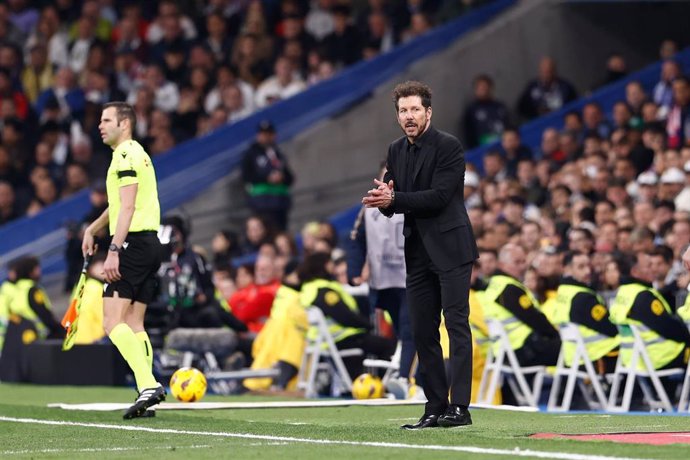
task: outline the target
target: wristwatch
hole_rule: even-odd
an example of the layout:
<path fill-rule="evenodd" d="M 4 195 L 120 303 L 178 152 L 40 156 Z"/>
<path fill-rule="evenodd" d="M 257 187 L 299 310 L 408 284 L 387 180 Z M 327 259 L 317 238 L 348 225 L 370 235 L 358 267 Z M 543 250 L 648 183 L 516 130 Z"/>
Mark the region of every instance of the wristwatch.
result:
<path fill-rule="evenodd" d="M 109 251 L 120 253 L 123 250 L 115 244 L 113 243 L 111 243 L 108 248 Z"/>

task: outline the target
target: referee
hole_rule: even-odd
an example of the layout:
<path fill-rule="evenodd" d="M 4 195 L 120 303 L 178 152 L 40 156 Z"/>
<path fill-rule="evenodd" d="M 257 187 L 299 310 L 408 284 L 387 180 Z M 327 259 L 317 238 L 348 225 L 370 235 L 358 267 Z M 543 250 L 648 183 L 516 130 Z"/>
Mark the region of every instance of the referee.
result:
<path fill-rule="evenodd" d="M 95 249 L 94 235 L 107 225 L 112 238 L 104 265 L 105 290 L 103 295 L 104 329 L 134 373 L 139 394 L 135 402 L 124 414 L 125 419 L 154 414 L 148 408 L 163 401 L 166 395 L 164 388 L 155 380 L 152 371 L 153 356 L 150 340 L 144 329 L 144 317 L 147 304 L 154 300 L 157 286 L 155 275 L 161 262 L 161 245 L 156 234 L 160 224 L 160 213 L 155 172 L 150 158 L 141 145 L 132 139 L 136 121 L 136 116 L 131 106 L 122 102 L 110 102 L 103 106 L 99 129 L 103 142 L 113 149 L 112 161 L 107 173 L 106 184 L 108 199 L 108 208 L 85 230 L 82 245 L 83 256 L 94 254 Z"/>

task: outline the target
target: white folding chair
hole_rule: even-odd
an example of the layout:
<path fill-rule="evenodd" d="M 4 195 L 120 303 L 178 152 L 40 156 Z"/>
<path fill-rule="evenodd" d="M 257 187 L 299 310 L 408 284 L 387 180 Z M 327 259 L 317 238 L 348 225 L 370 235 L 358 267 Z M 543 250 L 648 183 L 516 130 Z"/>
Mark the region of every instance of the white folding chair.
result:
<path fill-rule="evenodd" d="M 504 376 L 508 377 L 508 383 L 519 404 L 537 408 L 545 371 L 545 366 L 521 366 L 510 344 L 506 330 L 501 322 L 490 318 L 487 322 L 490 340 L 492 344 L 488 352 L 478 394 L 477 403 L 482 404 L 492 404 L 493 398 Z M 533 375 L 533 382 L 531 388 L 527 381 L 527 375 Z M 498 351 L 494 352 L 494 343 L 498 343 Z"/>
<path fill-rule="evenodd" d="M 576 323 L 565 323 L 560 325 L 559 332 L 562 344 L 559 355 L 547 406 L 547 411 L 566 411 L 570 410 L 576 382 L 590 409 L 607 409 L 607 399 L 600 380 L 588 355 L 585 342 Z M 567 343 L 575 347 L 575 352 L 570 366 L 565 366 L 565 352 Z M 567 378 L 561 402 L 558 402 L 563 378 Z M 589 382 L 594 392 L 595 400 L 587 389 L 585 381 Z M 582 363 L 584 370 L 579 369 Z"/>
<path fill-rule="evenodd" d="M 685 373 L 685 375 L 681 391 L 680 396 L 678 407 L 678 412 L 690 412 L 690 405 L 689 401 L 690 395 L 690 362 L 689 360 Z M 690 329 L 690 322 L 686 322 L 686 326 Z"/>
<path fill-rule="evenodd" d="M 390 379 L 397 376 L 400 368 L 401 351 L 402 343 L 398 340 L 395 351 L 390 360 L 367 358 L 363 360 L 363 366 L 367 368 L 376 369 L 385 369 L 384 374 L 381 379 L 384 386 L 384 388 Z"/>
<path fill-rule="evenodd" d="M 675 368 L 660 370 L 655 369 L 647 351 L 646 344 L 641 335 L 639 327 L 634 325 L 621 325 L 619 329 L 623 337 L 632 336 L 634 342 L 621 342 L 621 348 L 633 348 L 630 362 L 626 367 L 622 361 L 622 353 L 618 358 L 608 403 L 608 412 L 629 412 L 635 382 L 638 381 L 648 404 L 653 409 L 659 409 L 669 412 L 673 411 L 673 407 L 660 379 L 661 378 L 686 373 L 684 368 Z M 624 375 L 626 379 L 625 387 L 620 403 L 617 402 L 621 384 L 620 380 Z M 645 369 L 638 369 L 638 365 L 640 361 Z M 651 387 L 647 379 L 652 383 Z"/>
<path fill-rule="evenodd" d="M 310 327 L 317 331 L 316 335 L 308 334 L 306 346 L 301 365 L 299 370 L 297 388 L 303 390 L 307 398 L 318 397 L 318 392 L 316 386 L 316 378 L 318 369 L 326 369 L 330 372 L 333 379 L 333 392 L 335 396 L 345 392 L 352 392 L 352 380 L 342 360 L 343 357 L 359 356 L 363 354 L 362 350 L 357 348 L 340 350 L 336 347 L 335 342 L 329 330 L 325 317 L 320 309 L 312 306 L 307 309 L 307 314 Z M 326 362 L 322 362 L 322 358 L 326 358 Z"/>

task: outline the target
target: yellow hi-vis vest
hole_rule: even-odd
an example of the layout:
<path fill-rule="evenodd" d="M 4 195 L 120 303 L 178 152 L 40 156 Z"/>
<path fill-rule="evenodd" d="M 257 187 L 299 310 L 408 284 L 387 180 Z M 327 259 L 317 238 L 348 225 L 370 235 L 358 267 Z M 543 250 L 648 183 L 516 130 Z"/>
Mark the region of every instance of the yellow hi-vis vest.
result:
<path fill-rule="evenodd" d="M 558 288 L 555 299 L 555 305 L 553 317 L 554 323 L 558 325 L 570 322 L 570 315 L 573 300 L 577 294 L 583 293 L 587 293 L 595 296 L 597 300 L 597 305 L 593 308 L 592 315 L 599 315 L 604 316 L 606 312 L 604 300 L 593 290 L 586 287 L 569 284 L 561 284 Z M 604 356 L 612 350 L 619 346 L 620 342 L 620 336 L 610 337 L 587 327 L 582 325 L 577 325 L 582 337 L 590 360 L 593 361 L 597 360 Z M 575 343 L 569 342 L 563 342 L 565 365 L 571 366 L 575 351 Z"/>
<path fill-rule="evenodd" d="M 640 332 L 655 370 L 660 369 L 677 357 L 685 349 L 685 344 L 664 338 L 641 322 L 628 317 L 628 313 L 632 307 L 637 296 L 642 292 L 649 291 L 655 298 L 651 306 L 652 311 L 672 313 L 670 307 L 663 297 L 654 289 L 639 283 L 631 283 L 620 286 L 610 310 L 610 317 L 613 323 L 620 326 L 621 336 L 621 358 L 624 365 L 629 365 L 632 355 L 633 337 L 628 325 L 635 325 Z M 641 359 L 638 365 L 639 370 L 646 369 Z"/>
<path fill-rule="evenodd" d="M 684 322 L 690 327 L 690 292 L 686 297 L 685 301 L 683 306 L 682 306 L 677 309 L 677 313 Z"/>
<path fill-rule="evenodd" d="M 352 312 L 359 313 L 358 307 L 355 299 L 343 289 L 339 282 L 322 279 L 316 279 L 303 284 L 300 295 L 302 306 L 307 308 L 313 305 L 317 298 L 320 290 L 324 289 L 334 291 L 333 296 L 334 304 L 341 299 Z M 324 315 L 331 335 L 336 343 L 343 340 L 348 337 L 360 334 L 367 331 L 364 329 L 341 326 L 326 313 Z M 316 327 L 311 327 L 306 336 L 310 339 L 314 339 L 318 334 Z M 327 292 L 325 302 L 328 304 L 329 300 L 329 295 Z M 327 304 L 325 311 L 327 313 Z"/>
<path fill-rule="evenodd" d="M 469 320 L 472 336 L 482 355 L 486 356 L 490 342 L 488 335 L 488 330 L 484 316 L 485 292 L 484 290 L 476 290 L 470 289 L 469 299 L 470 309 Z"/>
<path fill-rule="evenodd" d="M 9 303 L 13 296 L 17 285 L 14 282 L 7 280 L 0 285 L 0 354 L 2 351 L 7 327 L 9 319 Z"/>
<path fill-rule="evenodd" d="M 10 315 L 16 315 L 33 322 L 38 332 L 39 337 L 44 338 L 47 336 L 48 330 L 30 306 L 29 299 L 29 293 L 32 288 L 36 286 L 35 281 L 30 279 L 21 279 L 16 282 L 13 294 L 8 303 Z M 51 309 L 49 299 L 43 290 L 39 288 L 35 291 L 34 296 L 41 296 L 41 299 L 33 299 L 43 303 L 47 309 Z"/>
<path fill-rule="evenodd" d="M 484 316 L 486 320 L 493 319 L 501 322 L 507 332 L 509 341 L 512 349 L 517 350 L 523 346 L 526 339 L 532 331 L 532 328 L 520 320 L 498 302 L 500 296 L 509 285 L 515 286 L 524 292 L 521 301 L 524 295 L 535 308 L 539 308 L 539 302 L 529 290 L 524 285 L 514 278 L 504 275 L 495 275 L 490 278 L 488 286 L 484 294 L 483 303 Z M 494 342 L 493 347 L 494 354 L 498 352 L 500 345 Z"/>

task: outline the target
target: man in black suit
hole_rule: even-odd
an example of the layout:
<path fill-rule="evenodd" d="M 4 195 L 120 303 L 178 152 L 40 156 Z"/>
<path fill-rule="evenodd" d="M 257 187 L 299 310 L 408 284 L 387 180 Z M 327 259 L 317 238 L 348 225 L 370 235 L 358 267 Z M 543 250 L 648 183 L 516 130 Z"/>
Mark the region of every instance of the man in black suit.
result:
<path fill-rule="evenodd" d="M 417 423 L 401 426 L 405 429 L 416 429 L 440 426 L 464 426 L 472 423 L 468 407 L 470 401 L 472 369 L 472 339 L 468 320 L 470 276 L 473 262 L 479 255 L 463 199 L 465 163 L 463 149 L 458 139 L 431 126 L 431 89 L 420 82 L 410 81 L 395 86 L 394 98 L 398 122 L 405 135 L 389 145 L 386 174 L 383 181 L 375 180 L 375 186 L 361 202 L 368 207 L 378 207 L 384 215 L 404 214 L 405 257 L 407 269 L 407 289 L 410 314 L 419 361 L 424 390 L 428 400 L 424 414 Z M 439 338 L 440 315 L 443 311 L 450 341 L 450 385 L 446 376 Z"/>

